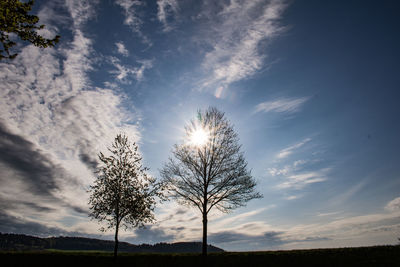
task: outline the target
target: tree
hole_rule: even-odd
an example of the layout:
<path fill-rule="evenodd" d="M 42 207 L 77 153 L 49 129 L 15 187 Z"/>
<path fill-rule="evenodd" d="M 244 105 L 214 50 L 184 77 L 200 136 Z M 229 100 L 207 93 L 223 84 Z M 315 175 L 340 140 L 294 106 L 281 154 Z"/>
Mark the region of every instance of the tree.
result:
<path fill-rule="evenodd" d="M 105 221 L 107 224 L 107 229 L 101 228 L 102 231 L 113 228 L 115 229 L 115 236 L 114 257 L 116 260 L 118 247 L 118 232 L 121 225 L 126 229 L 132 227 L 142 227 L 146 223 L 151 223 L 155 221 L 153 212 L 156 204 L 156 197 L 163 197 L 161 184 L 145 172 L 149 169 L 141 165 L 141 157 L 138 151 L 138 147 L 134 142 L 131 146 L 128 139 L 125 135 L 118 134 L 109 150 L 112 154 L 108 157 L 100 152 L 98 156 L 102 163 L 97 172 L 97 178 L 94 183 L 90 188 L 91 195 L 89 200 L 90 210 L 90 216 L 100 222 Z"/>
<path fill-rule="evenodd" d="M 210 106 L 205 112 L 199 111 L 197 118 L 185 126 L 185 140 L 180 144 L 175 145 L 172 152 L 173 156 L 160 172 L 172 195 L 182 204 L 186 204 L 198 208 L 202 214 L 203 232 L 202 256 L 207 256 L 207 216 L 210 210 L 214 207 L 223 212 L 228 212 L 243 205 L 251 199 L 263 197 L 255 191 L 256 183 L 248 169 L 241 147 L 238 143 L 239 139 L 230 122 L 225 118 L 223 113 Z"/>
<path fill-rule="evenodd" d="M 17 44 L 10 38 L 10 34 L 16 34 L 21 40 L 29 42 L 36 46 L 41 48 L 52 47 L 59 41 L 60 36 L 58 35 L 53 39 L 47 39 L 37 33 L 37 30 L 43 29 L 46 25 L 36 25 L 39 21 L 39 17 L 27 14 L 32 8 L 34 1 L 22 2 L 18 0 L 0 0 L 0 40 L 3 47 L 0 51 L 0 60 L 4 58 L 14 59 L 18 53 L 10 54 L 9 49 Z"/>

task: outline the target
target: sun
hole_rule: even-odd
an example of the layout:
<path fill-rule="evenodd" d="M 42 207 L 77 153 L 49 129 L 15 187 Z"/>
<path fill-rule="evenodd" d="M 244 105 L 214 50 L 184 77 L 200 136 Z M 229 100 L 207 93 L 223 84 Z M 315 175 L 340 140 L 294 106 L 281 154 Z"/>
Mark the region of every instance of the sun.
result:
<path fill-rule="evenodd" d="M 190 142 L 192 145 L 200 147 L 206 144 L 209 138 L 209 133 L 202 128 L 198 128 L 193 131 L 190 136 Z"/>

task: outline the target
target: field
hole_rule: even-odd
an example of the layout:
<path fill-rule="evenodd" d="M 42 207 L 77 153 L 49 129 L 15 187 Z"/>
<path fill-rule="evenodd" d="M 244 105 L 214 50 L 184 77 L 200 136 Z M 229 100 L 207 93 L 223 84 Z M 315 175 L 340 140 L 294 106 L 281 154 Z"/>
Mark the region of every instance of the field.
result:
<path fill-rule="evenodd" d="M 0 261 L 2 266 L 70 266 L 74 267 L 83 266 L 135 266 L 139 267 L 146 266 L 241 266 L 249 267 L 262 266 L 379 266 L 400 266 L 400 246 L 377 246 L 375 247 L 345 248 L 333 249 L 296 250 L 288 251 L 248 252 L 235 252 L 213 253 L 208 255 L 206 264 L 205 265 L 200 254 L 161 254 L 149 253 L 145 254 L 135 253 L 121 253 L 118 257 L 118 261 L 114 263 L 111 253 L 95 251 L 88 252 L 80 251 L 61 251 L 53 250 L 49 251 L 13 252 L 0 252 Z"/>

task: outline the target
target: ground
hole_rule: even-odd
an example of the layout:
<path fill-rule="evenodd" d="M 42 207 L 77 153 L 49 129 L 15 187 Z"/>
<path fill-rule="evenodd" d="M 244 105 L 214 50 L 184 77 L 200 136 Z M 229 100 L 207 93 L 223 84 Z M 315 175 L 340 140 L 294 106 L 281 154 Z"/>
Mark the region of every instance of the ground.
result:
<path fill-rule="evenodd" d="M 248 267 L 263 266 L 361 266 L 400 266 L 400 246 L 377 246 L 373 247 L 301 250 L 283 251 L 253 252 L 234 252 L 210 253 L 205 263 L 200 254 L 174 254 L 168 253 L 162 254 L 150 253 L 146 254 L 134 253 L 123 253 L 119 254 L 117 262 L 113 262 L 112 253 L 95 251 L 88 252 L 80 251 L 59 251 L 53 250 L 49 251 L 11 252 L 0 252 L 0 259 L 3 266 L 71 266 L 75 267 L 82 266 L 141 266 L 212 266 L 244 266 Z"/>

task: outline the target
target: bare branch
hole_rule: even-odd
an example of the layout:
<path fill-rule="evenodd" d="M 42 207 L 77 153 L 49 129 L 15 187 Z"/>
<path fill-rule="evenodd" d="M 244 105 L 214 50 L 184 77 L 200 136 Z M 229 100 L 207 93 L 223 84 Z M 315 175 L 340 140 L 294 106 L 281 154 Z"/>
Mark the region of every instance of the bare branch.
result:
<path fill-rule="evenodd" d="M 203 112 L 199 111 L 197 120 L 192 120 L 189 124 L 185 126 L 186 138 L 189 140 L 191 136 L 199 129 L 208 134 L 208 140 L 204 144 L 198 145 L 194 145 L 188 141 L 174 146 L 172 153 L 174 159 L 170 158 L 169 162 L 165 164 L 163 168 L 160 172 L 163 179 L 168 186 L 171 195 L 182 203 L 197 207 L 203 215 L 203 228 L 207 221 L 207 214 L 214 207 L 224 212 L 227 212 L 235 208 L 245 205 L 250 199 L 263 197 L 255 191 L 256 181 L 252 178 L 251 173 L 247 168 L 247 163 L 241 150 L 238 137 L 229 121 L 225 118 L 223 113 L 212 107 Z"/>

